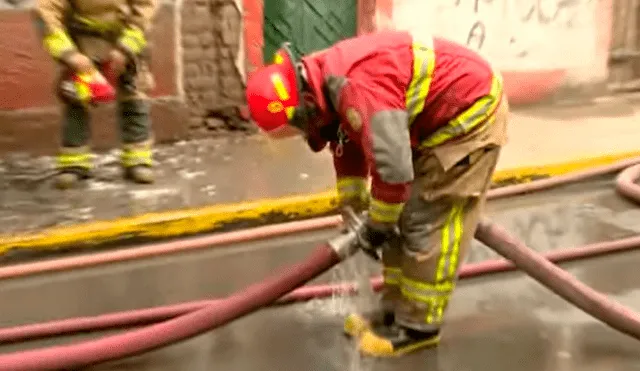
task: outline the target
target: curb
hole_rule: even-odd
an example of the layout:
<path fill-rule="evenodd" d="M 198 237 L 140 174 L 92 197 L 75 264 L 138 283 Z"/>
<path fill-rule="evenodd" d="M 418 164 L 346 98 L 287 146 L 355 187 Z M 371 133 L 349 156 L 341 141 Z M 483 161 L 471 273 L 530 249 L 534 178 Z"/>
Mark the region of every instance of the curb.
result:
<path fill-rule="evenodd" d="M 235 204 L 226 204 L 190 209 L 169 211 L 107 221 L 101 221 L 64 227 L 54 227 L 35 233 L 29 233 L 22 235 L 0 235 L 0 256 L 11 255 L 25 253 L 42 253 L 56 251 L 76 251 L 80 249 L 119 246 L 146 241 L 172 238 L 251 227 L 261 225 L 334 214 L 337 210 L 336 194 L 334 190 L 316 194 L 259 200 Z M 506 186 L 569 173 L 610 164 L 627 159 L 640 156 L 639 151 L 553 164 L 502 170 L 495 173 L 493 179 L 494 187 Z"/>

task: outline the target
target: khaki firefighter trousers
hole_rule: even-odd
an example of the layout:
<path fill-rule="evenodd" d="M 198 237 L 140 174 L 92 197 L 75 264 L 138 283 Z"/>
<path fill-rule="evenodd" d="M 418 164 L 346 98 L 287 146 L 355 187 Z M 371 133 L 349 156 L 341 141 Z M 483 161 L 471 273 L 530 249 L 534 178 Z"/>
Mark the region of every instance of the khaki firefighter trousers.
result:
<path fill-rule="evenodd" d="M 399 242 L 383 251 L 384 281 L 382 304 L 385 311 L 393 311 L 399 325 L 421 331 L 437 331 L 442 324 L 448 304 L 456 284 L 459 268 L 466 256 L 485 205 L 487 194 L 500 152 L 507 139 L 506 127 L 509 109 L 507 100 L 504 96 L 502 101 L 493 114 L 473 131 L 460 137 L 414 155 L 414 166 L 415 178 L 410 199 L 406 204 L 399 222 L 402 238 Z"/>

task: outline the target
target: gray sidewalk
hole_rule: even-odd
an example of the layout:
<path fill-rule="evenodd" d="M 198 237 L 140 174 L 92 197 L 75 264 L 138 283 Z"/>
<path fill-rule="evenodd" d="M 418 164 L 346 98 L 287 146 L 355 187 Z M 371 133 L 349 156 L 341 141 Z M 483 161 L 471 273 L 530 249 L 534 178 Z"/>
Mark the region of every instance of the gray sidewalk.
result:
<path fill-rule="evenodd" d="M 97 178 L 88 182 L 85 188 L 63 192 L 51 189 L 49 176 L 53 171 L 51 158 L 32 158 L 22 155 L 10 156 L 0 163 L 0 234 L 33 231 L 47 227 L 118 218 L 160 211 L 201 207 L 207 205 L 236 202 L 319 192 L 333 189 L 334 176 L 329 152 L 313 155 L 299 139 L 273 143 L 260 136 L 211 139 L 157 146 L 158 182 L 152 186 L 127 185 L 120 178 L 116 151 L 98 156 Z M 539 107 L 518 110 L 512 114 L 509 131 L 509 144 L 504 148 L 497 170 L 544 165 L 640 150 L 640 100 L 634 97 L 618 97 L 589 106 L 563 107 Z"/>

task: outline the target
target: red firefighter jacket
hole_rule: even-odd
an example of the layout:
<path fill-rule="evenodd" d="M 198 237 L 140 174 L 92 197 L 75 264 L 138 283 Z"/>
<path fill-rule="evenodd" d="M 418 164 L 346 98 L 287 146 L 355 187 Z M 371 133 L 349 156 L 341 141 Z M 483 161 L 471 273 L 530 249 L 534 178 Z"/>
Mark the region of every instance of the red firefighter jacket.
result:
<path fill-rule="evenodd" d="M 500 77 L 482 57 L 464 46 L 442 39 L 416 40 L 408 32 L 386 31 L 341 41 L 330 48 L 303 58 L 309 84 L 316 97 L 321 111 L 328 115 L 331 111 L 340 122 L 340 134 L 346 134 L 346 140 L 331 141 L 339 192 L 344 197 L 366 185 L 366 179 L 371 175 L 371 199 L 369 214 L 372 219 L 385 223 L 396 223 L 407 199 L 414 176 L 412 154 L 419 150 L 436 146 L 469 131 L 486 121 L 498 105 L 502 95 Z M 326 142 L 317 147 L 325 147 Z"/>

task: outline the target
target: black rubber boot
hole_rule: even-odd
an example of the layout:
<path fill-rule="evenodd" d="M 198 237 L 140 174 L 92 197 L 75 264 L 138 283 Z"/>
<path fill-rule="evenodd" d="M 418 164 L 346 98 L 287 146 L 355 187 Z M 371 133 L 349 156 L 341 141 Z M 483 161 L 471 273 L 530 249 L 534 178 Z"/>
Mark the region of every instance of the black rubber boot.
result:
<path fill-rule="evenodd" d="M 423 349 L 437 346 L 440 340 L 439 331 L 422 332 L 398 326 L 386 327 L 383 332 L 374 328 L 365 331 L 360 335 L 359 342 L 359 351 L 364 355 L 375 357 L 395 357 Z"/>

